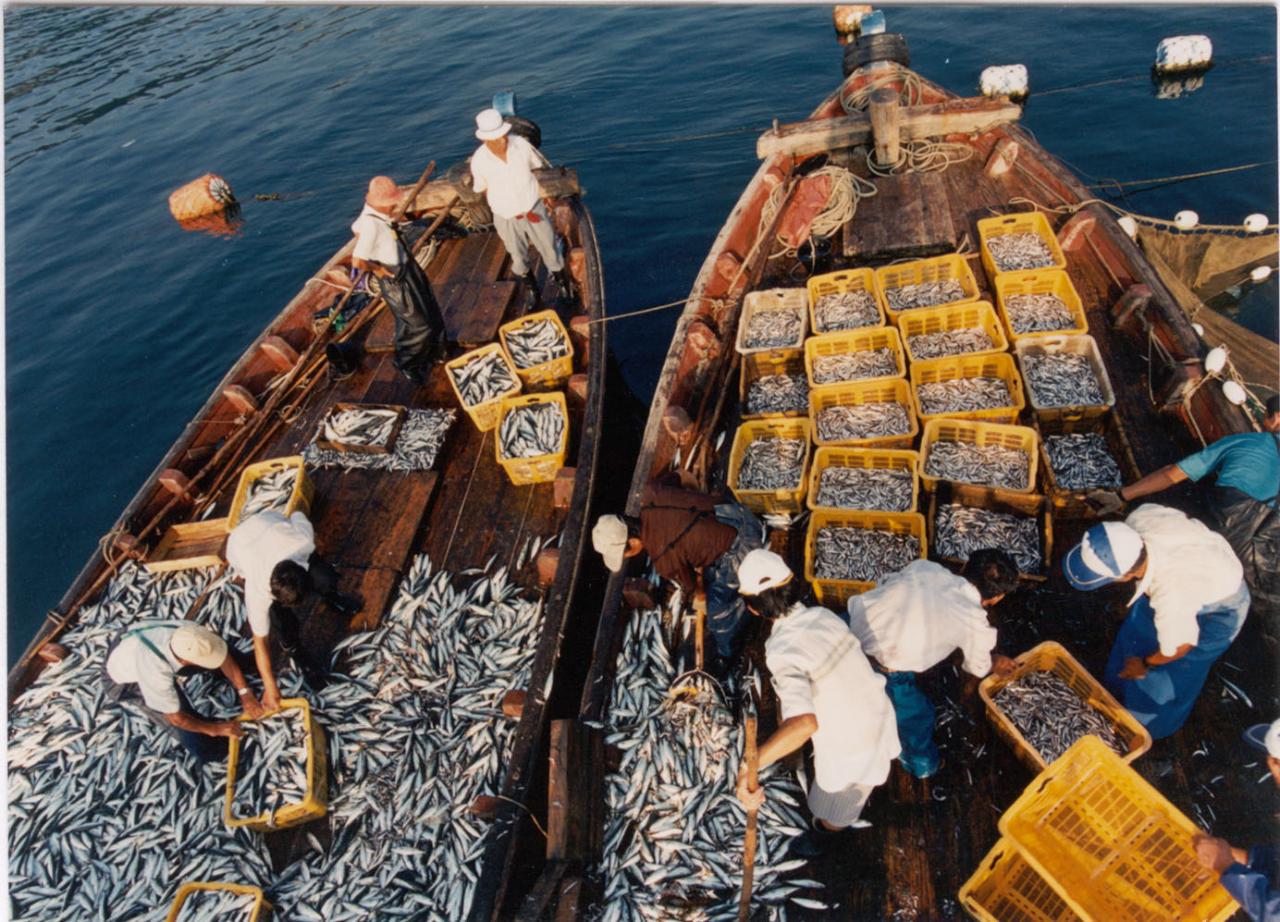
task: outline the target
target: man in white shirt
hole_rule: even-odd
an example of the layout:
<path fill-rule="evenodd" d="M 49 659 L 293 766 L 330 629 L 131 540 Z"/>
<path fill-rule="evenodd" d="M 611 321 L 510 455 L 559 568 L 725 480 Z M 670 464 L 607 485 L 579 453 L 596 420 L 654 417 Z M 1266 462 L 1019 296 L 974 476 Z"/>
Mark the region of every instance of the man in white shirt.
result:
<path fill-rule="evenodd" d="M 1019 585 L 1015 560 L 1002 550 L 985 549 L 972 552 L 960 577 L 935 562 L 918 560 L 879 581 L 874 589 L 848 599 L 849 626 L 867 656 L 886 673 L 888 695 L 893 704 L 902 751 L 899 758 L 905 769 L 919 779 L 937 773 L 942 761 L 934 737 L 935 708 L 916 684 L 916 674 L 929 670 L 959 649 L 964 653 L 963 669 L 979 679 L 994 671 L 1005 675 L 1014 668 L 1013 660 L 993 652 L 998 634 L 988 621 L 986 613 Z"/>
<path fill-rule="evenodd" d="M 1230 645 L 1242 626 L 1251 600 L 1240 563 L 1226 539 L 1176 509 L 1149 503 L 1133 511 L 1124 522 L 1108 522 L 1092 527 L 1063 560 L 1064 575 L 1076 589 L 1089 590 L 1113 583 L 1136 582 L 1129 613 L 1116 637 L 1104 675 L 1104 682 L 1157 740 L 1175 733 L 1185 722 L 1214 662 Z"/>
<path fill-rule="evenodd" d="M 854 827 L 873 789 L 884 782 L 900 749 L 893 707 L 885 691 L 885 679 L 873 670 L 855 637 L 839 617 L 823 607 L 807 607 L 797 601 L 800 591 L 787 564 L 777 554 L 763 548 L 750 551 L 738 568 L 740 590 L 749 611 L 773 623 L 766 645 L 766 660 L 780 704 L 781 724 L 757 750 L 761 769 L 813 741 L 815 775 L 808 793 L 808 804 L 817 826 L 810 844 L 820 847 L 831 840 L 830 834 Z M 737 796 L 747 807 L 763 804 L 763 788 L 749 789 L 745 763 L 739 773 Z"/>

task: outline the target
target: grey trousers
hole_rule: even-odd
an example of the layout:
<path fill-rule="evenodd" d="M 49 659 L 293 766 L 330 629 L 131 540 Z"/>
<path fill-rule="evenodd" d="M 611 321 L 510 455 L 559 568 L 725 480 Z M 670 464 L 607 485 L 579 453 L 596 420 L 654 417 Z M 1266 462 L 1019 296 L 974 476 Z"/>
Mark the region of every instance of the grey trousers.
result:
<path fill-rule="evenodd" d="M 852 784 L 840 791 L 830 792 L 822 788 L 815 779 L 811 779 L 808 794 L 808 806 L 814 817 L 822 820 L 835 827 L 848 827 L 858 820 L 865 805 L 876 786 L 857 783 Z"/>
<path fill-rule="evenodd" d="M 493 217 L 496 230 L 512 260 L 512 273 L 517 276 L 524 276 L 528 271 L 527 253 L 530 245 L 536 248 L 547 268 L 553 272 L 561 270 L 564 266 L 558 240 L 545 206 L 540 200 L 531 211 L 541 220 L 534 222 L 526 218 L 520 219 L 503 218 L 495 213 Z"/>

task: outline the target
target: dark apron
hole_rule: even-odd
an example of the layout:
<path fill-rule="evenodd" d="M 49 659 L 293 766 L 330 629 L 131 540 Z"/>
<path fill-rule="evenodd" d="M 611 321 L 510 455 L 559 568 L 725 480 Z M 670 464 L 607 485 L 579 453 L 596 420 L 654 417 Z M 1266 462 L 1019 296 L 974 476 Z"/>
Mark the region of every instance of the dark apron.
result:
<path fill-rule="evenodd" d="M 386 221 L 396 237 L 401 262 L 391 277 L 374 277 L 376 286 L 395 317 L 395 361 L 398 368 L 407 370 L 417 367 L 432 358 L 432 354 L 444 335 L 444 323 L 439 306 L 426 275 L 411 254 L 395 224 Z"/>
<path fill-rule="evenodd" d="M 1210 488 L 1208 506 L 1212 525 L 1229 543 L 1242 564 L 1246 581 L 1260 601 L 1275 605 L 1280 599 L 1280 511 L 1271 503 L 1260 501 L 1233 487 L 1216 485 Z"/>
<path fill-rule="evenodd" d="M 739 503 L 727 503 L 715 506 L 715 518 L 721 523 L 736 528 L 737 534 L 729 549 L 704 571 L 703 583 L 707 600 L 707 626 L 715 641 L 717 652 L 723 660 L 731 660 L 736 656 L 746 616 L 745 603 L 739 592 L 738 567 L 750 551 L 763 547 L 766 534 L 764 526 L 754 514 Z"/>

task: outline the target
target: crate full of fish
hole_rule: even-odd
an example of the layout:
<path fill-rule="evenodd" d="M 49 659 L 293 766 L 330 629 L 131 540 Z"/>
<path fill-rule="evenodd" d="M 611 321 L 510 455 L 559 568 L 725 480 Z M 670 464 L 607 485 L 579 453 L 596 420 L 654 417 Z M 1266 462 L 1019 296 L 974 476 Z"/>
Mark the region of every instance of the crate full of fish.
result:
<path fill-rule="evenodd" d="M 807 415 L 809 403 L 809 383 L 805 371 L 803 351 L 797 349 L 754 353 L 742 356 L 739 381 L 739 393 L 742 419 L 755 419 L 774 416 L 794 417 Z"/>
<path fill-rule="evenodd" d="M 916 512 L 919 488 L 918 466 L 919 454 L 913 450 L 874 448 L 821 447 L 813 454 L 806 503 L 810 510 L 823 509 L 892 512 Z"/>
<path fill-rule="evenodd" d="M 1053 641 L 1046 641 L 1017 657 L 1015 671 L 1008 676 L 990 675 L 980 683 L 979 691 L 988 716 L 1000 736 L 1012 745 L 1018 757 L 1036 773 L 1043 770 L 1082 736 L 1092 733 L 1127 762 L 1131 762 L 1152 747 L 1151 735 L 1064 647 Z"/>
<path fill-rule="evenodd" d="M 921 443 L 921 479 L 926 490 L 934 490 L 940 481 L 959 483 L 1017 493 L 1032 493 L 1036 485 L 1038 437 L 1034 428 L 968 420 L 936 418 L 926 422 Z"/>
<path fill-rule="evenodd" d="M 1023 856 L 1009 839 L 1000 838 L 957 894 L 959 903 L 978 922 L 1008 922 L 1013 919 L 1022 922 L 1080 922 L 1081 918 L 1070 906 Z"/>
<path fill-rule="evenodd" d="M 1012 343 L 1026 338 L 1047 335 L 1072 335 L 1088 333 L 1088 322 L 1082 300 L 1066 272 L 1061 270 L 1039 270 L 1004 274 L 996 277 L 994 283 L 1000 315 Z"/>
<path fill-rule="evenodd" d="M 1099 514 L 1088 502 L 1087 495 L 1092 489 L 1118 490 L 1121 486 L 1135 482 L 1142 477 L 1119 418 L 1114 412 L 1074 421 L 1058 420 L 1034 420 L 1040 435 L 1040 450 L 1043 491 L 1053 505 L 1056 516 L 1067 518 L 1093 518 Z"/>
<path fill-rule="evenodd" d="M 728 471 L 728 485 L 740 503 L 759 514 L 794 513 L 803 511 L 810 446 L 810 425 L 807 419 L 771 419 L 742 421 L 736 433 L 731 449 Z"/>
<path fill-rule="evenodd" d="M 564 465 L 568 445 L 569 421 L 564 393 L 556 392 L 505 398 L 501 404 L 497 438 L 495 442 L 495 457 L 513 484 L 526 485 L 553 481 L 557 473 Z"/>
<path fill-rule="evenodd" d="M 1034 211 L 982 219 L 976 222 L 983 264 L 989 278 L 993 280 L 1003 273 L 1043 269 L 1066 269 L 1066 261 L 1048 220 L 1042 212 Z"/>
<path fill-rule="evenodd" d="M 984 354 L 1007 351 L 1008 343 L 1002 326 L 993 306 L 985 300 L 909 311 L 899 316 L 898 327 L 909 362 L 963 355 Z"/>
<path fill-rule="evenodd" d="M 911 390 L 918 417 L 924 422 L 936 417 L 980 420 L 999 423 L 1015 423 L 1025 404 L 1022 379 L 1009 353 L 992 354 L 952 357 L 912 363 L 910 371 Z"/>
<path fill-rule="evenodd" d="M 550 389 L 562 386 L 573 373 L 573 348 L 569 334 L 555 310 L 543 310 L 504 324 L 499 329 L 499 337 L 506 355 L 514 366 L 520 379 L 527 388 L 540 387 Z"/>
<path fill-rule="evenodd" d="M 309 513 L 314 494 L 314 486 L 307 473 L 302 455 L 271 459 L 249 465 L 242 471 L 227 519 L 228 532 L 245 520 L 260 512 L 274 509 L 287 516 L 300 509 L 305 513 Z"/>
<path fill-rule="evenodd" d="M 935 559 L 959 569 L 974 551 L 985 548 L 997 548 L 1006 551 L 1014 560 L 1021 577 L 1034 581 L 1044 581 L 1052 552 L 1053 534 L 1049 503 L 1043 495 L 1002 492 L 962 484 L 940 483 L 931 494 L 926 517 L 929 547 Z"/>
<path fill-rule="evenodd" d="M 847 446 L 909 448 L 919 429 L 907 382 L 903 377 L 850 383 L 810 389 L 809 416 L 813 426 L 813 439 L 818 446 Z"/>
<path fill-rule="evenodd" d="M 821 604 L 836 611 L 843 610 L 849 598 L 873 588 L 880 579 L 927 555 L 925 518 L 917 513 L 879 513 L 821 509 L 811 512 L 805 543 L 805 575 Z"/>
<path fill-rule="evenodd" d="M 1218 874 L 1199 865 L 1192 840 L 1202 831 L 1127 763 L 1095 736 L 1086 735 L 1039 775 L 997 821 L 1000 832 L 1081 919 L 1091 922 L 1221 922 L 1232 917 L 1239 907 L 1219 882 Z"/>
<path fill-rule="evenodd" d="M 870 329 L 837 332 L 811 337 L 804 344 L 805 367 L 811 387 L 904 376 L 906 372 L 905 359 L 898 331 L 890 326 Z"/>
<path fill-rule="evenodd" d="M 810 324 L 810 328 L 814 335 L 853 329 L 861 329 L 885 326 L 886 320 L 882 300 L 876 285 L 874 270 L 866 268 L 844 270 L 811 277 L 807 284 Z"/>
<path fill-rule="evenodd" d="M 777 349 L 796 349 L 802 347 L 806 335 L 808 294 L 804 288 L 779 288 L 750 292 L 745 296 L 739 318 L 736 345 L 737 352 L 742 355 Z"/>
<path fill-rule="evenodd" d="M 1096 342 L 1090 334 L 1039 337 L 1014 343 L 1014 349 L 1026 387 L 1027 399 L 1038 418 L 1043 420 L 1062 419 L 1076 420 L 1105 414 L 1115 405 L 1115 394 Z"/>
<path fill-rule="evenodd" d="M 266 900 L 262 888 L 230 883 L 194 881 L 183 884 L 179 889 L 164 922 L 265 922 L 271 912 L 272 904 Z"/>
<path fill-rule="evenodd" d="M 881 294 L 890 320 L 896 325 L 904 312 L 950 304 L 977 301 L 979 293 L 975 277 L 965 258 L 953 253 L 936 257 L 881 267 L 875 270 L 877 287 Z"/>
<path fill-rule="evenodd" d="M 395 405 L 367 404 L 336 402 L 321 423 L 315 443 L 321 448 L 333 451 L 367 454 L 388 454 L 393 450 L 406 414 L 406 407 Z"/>
<path fill-rule="evenodd" d="M 468 414 L 479 431 L 486 432 L 497 426 L 501 401 L 520 392 L 522 386 L 517 369 L 499 343 L 489 343 L 450 361 L 445 366 L 447 376 L 460 404 Z"/>
<path fill-rule="evenodd" d="M 241 715 L 242 737 L 230 739 L 224 817 L 227 827 L 244 827 L 263 831 L 292 827 L 325 815 L 328 801 L 327 772 L 327 753 L 323 731 L 312 715 L 310 705 L 305 698 L 282 699 L 280 710 L 258 720 L 250 720 Z"/>

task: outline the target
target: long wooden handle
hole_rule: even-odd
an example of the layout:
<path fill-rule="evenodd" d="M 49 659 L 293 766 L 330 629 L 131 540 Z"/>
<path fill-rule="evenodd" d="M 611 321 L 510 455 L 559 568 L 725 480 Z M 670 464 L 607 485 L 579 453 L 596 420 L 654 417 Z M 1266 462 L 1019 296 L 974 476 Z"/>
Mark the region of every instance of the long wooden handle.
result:
<path fill-rule="evenodd" d="M 703 671 L 705 662 L 704 649 L 704 633 L 705 609 L 701 608 L 695 607 L 695 650 L 696 668 L 699 672 Z"/>
<path fill-rule="evenodd" d="M 758 816 L 755 807 L 747 810 L 747 821 L 744 845 L 743 870 L 743 881 L 738 916 L 739 922 L 744 922 L 748 919 L 751 893 L 753 884 L 754 864 L 756 845 Z M 748 788 L 754 792 L 758 787 L 758 754 L 756 742 L 756 718 L 748 715 L 746 722 L 745 758 L 748 771 Z"/>

